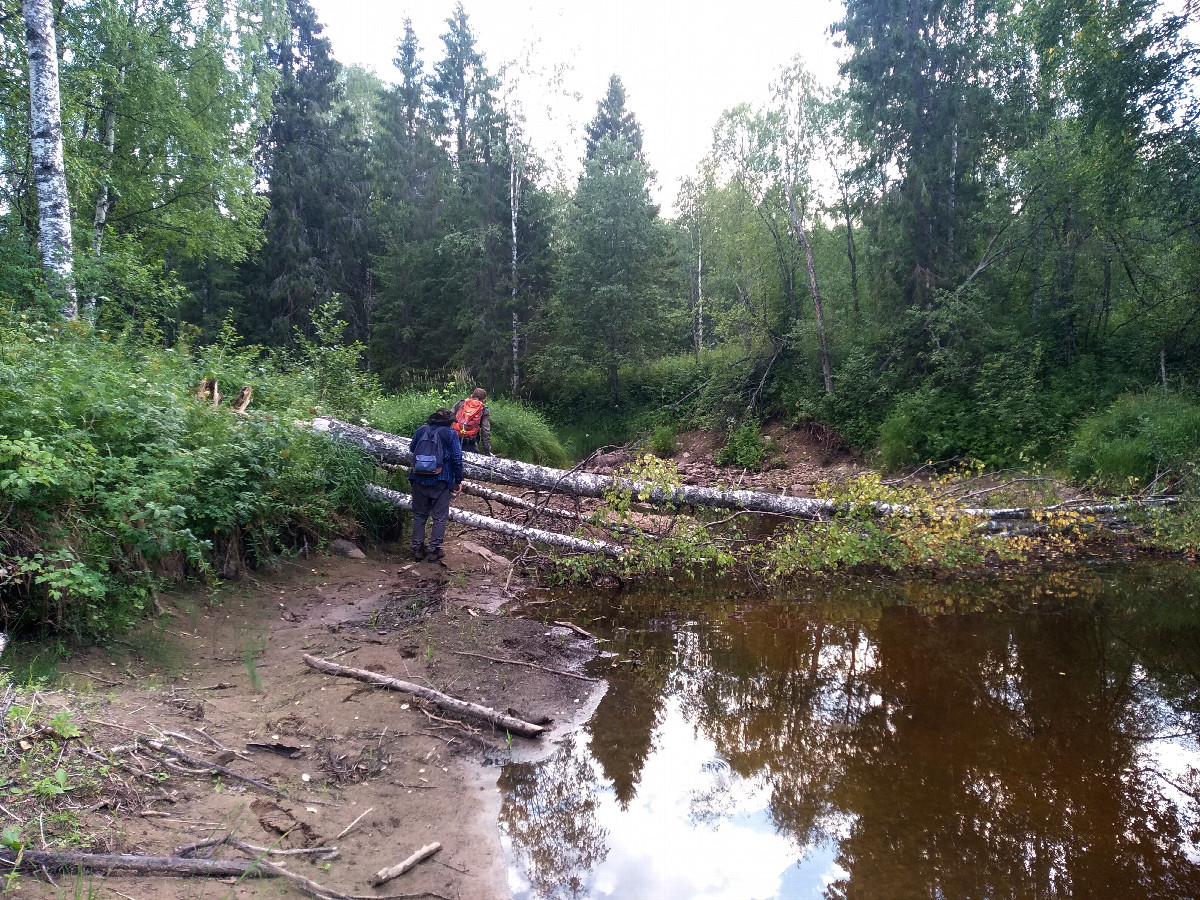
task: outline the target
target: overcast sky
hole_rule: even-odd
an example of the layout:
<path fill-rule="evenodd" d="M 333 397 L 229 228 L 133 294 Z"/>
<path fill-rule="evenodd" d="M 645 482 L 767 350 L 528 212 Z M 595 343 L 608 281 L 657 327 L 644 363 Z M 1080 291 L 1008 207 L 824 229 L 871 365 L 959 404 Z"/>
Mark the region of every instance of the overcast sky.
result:
<path fill-rule="evenodd" d="M 465 0 L 464 6 L 489 70 L 496 72 L 506 61 L 532 58 L 533 68 L 549 73 L 566 65 L 561 88 L 547 90 L 547 76 L 523 75 L 519 95 L 527 112 L 529 132 L 539 153 L 574 177 L 583 151 L 579 130 L 592 116 L 612 73 L 620 75 L 626 87 L 629 106 L 643 126 L 647 159 L 658 174 L 658 201 L 670 208 L 680 179 L 691 174 L 710 146 L 712 128 L 721 112 L 741 102 L 763 102 L 774 74 L 797 54 L 823 82 L 836 78 L 837 51 L 832 45 L 827 28 L 842 12 L 838 0 L 545 0 Z M 392 59 L 407 16 L 413 20 L 427 71 L 443 56 L 441 39 L 455 0 L 312 0 L 340 62 L 370 67 L 385 81 L 393 81 Z"/>

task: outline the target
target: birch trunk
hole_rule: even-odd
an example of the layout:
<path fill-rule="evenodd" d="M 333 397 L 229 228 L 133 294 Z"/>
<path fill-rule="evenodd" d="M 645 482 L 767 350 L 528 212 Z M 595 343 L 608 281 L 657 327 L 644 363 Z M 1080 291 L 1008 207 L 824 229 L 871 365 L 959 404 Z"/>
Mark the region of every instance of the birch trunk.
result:
<path fill-rule="evenodd" d="M 510 146 L 510 215 L 511 237 L 511 267 L 510 272 L 512 313 L 512 389 L 514 398 L 519 396 L 520 382 L 519 357 L 519 328 L 517 268 L 518 264 L 518 233 L 517 228 L 519 204 L 519 185 L 515 149 Z"/>
<path fill-rule="evenodd" d="M 100 184 L 98 190 L 93 220 L 94 242 L 94 252 L 97 257 L 101 254 L 104 231 L 108 215 L 114 203 L 111 181 L 111 172 L 115 151 L 116 113 L 116 102 L 123 92 L 127 68 L 122 64 L 119 71 L 117 88 L 109 92 L 104 110 L 104 130 L 103 141 L 105 153 Z"/>
<path fill-rule="evenodd" d="M 25 24 L 30 88 L 30 143 L 39 215 L 39 252 L 53 293 L 62 299 L 62 317 L 71 320 L 78 316 L 78 304 L 73 279 L 72 242 L 69 199 L 65 174 L 58 63 L 52 0 L 22 0 Z"/>
<path fill-rule="evenodd" d="M 574 552 L 601 553 L 611 556 L 619 556 L 625 551 L 620 546 L 602 541 L 586 539 L 516 524 L 451 507 L 448 513 L 449 520 L 472 527 L 478 528 Z M 399 509 L 412 510 L 411 496 L 372 484 L 368 484 L 363 488 L 368 496 L 386 502 Z"/>
<path fill-rule="evenodd" d="M 827 394 L 832 395 L 834 391 L 830 361 L 827 349 L 825 325 L 823 315 L 823 306 L 819 291 L 813 254 L 804 226 L 796 208 L 790 183 L 785 185 L 789 215 L 804 253 L 806 266 L 815 313 L 824 386 Z"/>
<path fill-rule="evenodd" d="M 573 496 L 600 497 L 614 487 L 623 487 L 645 495 L 645 502 L 656 504 L 692 505 L 811 518 L 816 518 L 833 511 L 833 504 L 826 500 L 791 497 L 750 491 L 683 485 L 668 492 L 643 483 L 601 475 L 555 469 L 492 456 L 463 453 L 464 476 L 472 480 L 517 485 Z M 326 433 L 337 440 L 361 448 L 385 464 L 411 466 L 409 439 L 325 417 L 311 421 L 312 430 Z M 451 509 L 451 518 L 457 512 L 461 515 L 471 515 Z"/>
<path fill-rule="evenodd" d="M 703 284 L 702 280 L 703 260 L 702 235 L 700 227 L 699 216 L 697 216 L 697 295 L 693 335 L 695 357 L 698 362 L 703 344 Z"/>
<path fill-rule="evenodd" d="M 685 485 L 667 491 L 627 479 L 550 468 L 492 456 L 464 453 L 464 476 L 474 480 L 515 485 L 572 496 L 598 497 L 617 486 L 641 494 L 640 501 L 650 504 L 689 505 L 817 519 L 851 508 L 828 500 L 784 496 L 753 491 Z M 946 507 L 946 513 L 961 517 L 1006 521 L 1029 519 L 1053 512 L 1091 515 L 1170 505 L 1178 502 L 1177 498 L 1167 497 L 1121 503 L 1069 502 L 1046 507 L 998 508 Z M 312 420 L 311 429 L 362 449 L 386 465 L 412 465 L 409 439 L 325 417 Z M 451 519 L 484 528 L 490 527 L 478 521 L 498 523 L 502 528 L 492 529 L 522 537 L 537 531 L 451 508 Z M 875 501 L 864 505 L 880 515 L 902 515 L 914 512 L 910 507 Z M 623 548 L 544 531 L 554 537 L 593 545 L 573 549 L 621 553 Z M 403 507 L 409 496 L 368 484 L 367 491 L 403 498 L 397 505 Z"/>

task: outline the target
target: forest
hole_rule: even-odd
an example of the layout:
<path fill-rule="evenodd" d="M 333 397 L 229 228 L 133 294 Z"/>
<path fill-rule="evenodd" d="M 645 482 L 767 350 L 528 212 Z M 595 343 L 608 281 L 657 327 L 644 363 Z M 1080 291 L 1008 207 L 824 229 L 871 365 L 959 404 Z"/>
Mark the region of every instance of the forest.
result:
<path fill-rule="evenodd" d="M 844 54 L 837 84 L 819 84 L 800 57 L 778 70 L 767 103 L 734 105 L 712 124 L 712 147 L 665 212 L 654 199 L 654 161 L 646 157 L 636 105 L 616 71 L 581 132 L 579 176 L 557 176 L 528 135 L 517 64 L 485 59 L 466 7 L 458 5 L 439 37 L 398 34 L 392 72 L 340 65 L 307 0 L 28 0 L 1 18 L 0 145 L 0 587 L 7 620 L 87 632 L 118 626 L 152 606 L 168 557 L 190 572 L 231 573 L 234 560 L 318 541 L 347 527 L 384 528 L 387 510 L 361 496 L 369 465 L 292 427 L 293 420 L 326 413 L 405 435 L 435 406 L 478 384 L 492 396 L 498 453 L 553 465 L 638 439 L 668 449 L 676 433 L 701 428 L 727 435 L 725 459 L 742 470 L 763 465 L 763 423 L 802 429 L 887 471 L 925 465 L 1049 471 L 1098 490 L 1194 492 L 1200 475 L 1200 125 L 1190 11 L 1153 0 L 848 1 L 830 36 Z M 48 207 L 39 143 L 50 131 L 37 117 L 46 57 L 56 60 L 64 192 Z M 241 421 L 193 402 L 204 378 L 254 389 L 253 414 Z M 34 8 L 45 9 L 50 51 L 34 53 Z"/>

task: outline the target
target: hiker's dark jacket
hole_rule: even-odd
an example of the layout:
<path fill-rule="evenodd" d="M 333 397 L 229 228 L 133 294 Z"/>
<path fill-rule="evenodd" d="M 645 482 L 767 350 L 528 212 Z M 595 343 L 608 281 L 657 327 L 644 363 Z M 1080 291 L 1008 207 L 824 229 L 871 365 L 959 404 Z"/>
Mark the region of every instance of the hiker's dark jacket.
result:
<path fill-rule="evenodd" d="M 453 488 L 463 481 L 462 452 L 460 440 L 456 431 L 448 425 L 436 425 L 426 424 L 419 427 L 412 437 L 412 444 L 415 444 L 424 429 L 434 429 L 440 432 L 445 458 L 440 472 L 436 474 L 418 474 L 410 470 L 409 480 L 431 488 L 440 482 L 444 482 Z"/>

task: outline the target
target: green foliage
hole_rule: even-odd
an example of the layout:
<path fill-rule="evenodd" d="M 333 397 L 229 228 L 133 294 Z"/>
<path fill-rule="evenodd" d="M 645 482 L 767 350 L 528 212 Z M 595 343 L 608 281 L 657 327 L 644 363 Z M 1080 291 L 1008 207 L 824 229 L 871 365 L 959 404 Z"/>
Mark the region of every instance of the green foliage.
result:
<path fill-rule="evenodd" d="M 626 551 L 619 557 L 563 556 L 554 560 L 553 577 L 564 582 L 593 578 L 599 572 L 614 571 L 625 577 L 660 577 L 672 581 L 678 576 L 695 577 L 700 573 L 722 574 L 730 570 L 737 561 L 732 549 L 735 531 L 727 527 L 718 532 L 699 519 L 681 513 L 668 504 L 667 511 L 675 514 L 661 533 L 652 530 L 637 508 L 654 494 L 671 496 L 681 483 L 675 463 L 645 454 L 620 472 L 624 479 L 615 481 L 591 517 L 592 523 L 603 528 L 621 530 Z"/>
<path fill-rule="evenodd" d="M 581 360 L 605 374 L 610 401 L 618 402 L 620 366 L 664 345 L 662 332 L 667 233 L 649 196 L 650 175 L 628 141 L 603 137 L 586 162 L 586 169 L 573 199 L 568 227 L 569 235 L 559 296 L 551 311 L 556 343 L 574 360 Z M 565 369 L 569 363 L 564 359 L 558 364 Z"/>
<path fill-rule="evenodd" d="M 1142 533 L 1145 544 L 1159 550 L 1183 554 L 1193 560 L 1200 556 L 1200 506 L 1193 501 L 1166 509 L 1152 509 L 1148 515 L 1142 516 Z M 1194 468 L 1192 474 L 1194 478 L 1198 474 Z"/>
<path fill-rule="evenodd" d="M 1200 463 L 1200 404 L 1192 397 L 1153 390 L 1139 394 L 1125 394 L 1118 398 L 1104 412 L 1086 419 L 1079 425 L 1067 455 L 1071 475 L 1082 480 L 1092 479 L 1108 487 L 1117 487 L 1132 484 L 1147 485 L 1165 479 L 1167 483 L 1194 480 L 1195 469 Z"/>
<path fill-rule="evenodd" d="M 766 456 L 766 446 L 755 422 L 747 420 L 729 435 L 727 442 L 715 455 L 715 461 L 718 466 L 735 466 L 756 471 L 761 470 Z"/>
<path fill-rule="evenodd" d="M 128 626 L 149 608 L 156 583 L 184 572 L 214 578 L 245 555 L 253 562 L 290 547 L 314 546 L 330 533 L 352 526 L 351 515 L 369 521 L 372 509 L 360 492 L 372 468 L 361 455 L 292 425 L 310 412 L 321 380 L 307 370 L 298 378 L 255 348 L 240 349 L 230 332 L 216 345 L 193 352 L 183 343 L 163 351 L 157 332 L 145 343 L 139 335 L 58 329 L 24 317 L 0 318 L 0 505 L 8 511 L 0 525 L 0 603 L 9 628 L 61 630 L 80 635 L 97 635 Z M 250 414 L 242 416 L 195 399 L 195 388 L 206 374 L 220 374 L 223 384 L 249 383 L 256 389 Z"/>
<path fill-rule="evenodd" d="M 1080 397 L 1077 389 L 1068 394 L 1058 385 L 1044 383 L 1039 377 L 1042 366 L 1040 350 L 1035 347 L 1032 352 L 1015 349 L 997 351 L 967 365 L 956 363 L 925 379 L 920 387 L 902 395 L 879 429 L 880 462 L 889 469 L 930 461 L 942 462 L 974 456 L 995 468 L 1048 457 L 1060 443 Z"/>
<path fill-rule="evenodd" d="M 489 402 L 492 427 L 492 450 L 498 455 L 547 466 L 560 467 L 568 464 L 569 459 L 565 450 L 550 426 L 540 414 L 519 402 L 497 400 Z"/>
<path fill-rule="evenodd" d="M 380 399 L 381 389 L 377 376 L 363 369 L 362 358 L 366 348 L 357 341 L 347 344 L 344 338 L 348 323 L 338 318 L 341 305 L 335 294 L 332 299 L 317 306 L 312 312 L 312 329 L 316 339 L 311 339 L 298 330 L 295 349 L 292 356 L 296 370 L 307 373 L 315 383 L 316 397 L 321 411 L 339 411 L 342 415 L 357 417 Z"/>
<path fill-rule="evenodd" d="M 955 506 L 938 496 L 937 486 L 901 488 L 885 486 L 877 475 L 868 475 L 840 485 L 819 484 L 817 494 L 833 500 L 842 511 L 829 522 L 797 524 L 780 533 L 764 550 L 767 570 L 776 578 L 867 565 L 897 571 L 916 568 L 956 569 L 981 563 L 990 552 L 1002 558 L 1019 558 L 1029 547 L 1022 538 L 1006 542 L 994 540 L 977 528 L 973 519 L 955 514 Z M 872 509 L 871 503 L 887 504 L 891 511 L 882 514 Z"/>
<path fill-rule="evenodd" d="M 674 427 L 670 425 L 661 425 L 654 429 L 650 439 L 650 449 L 658 456 L 666 458 L 673 457 L 677 450 L 676 435 Z"/>

